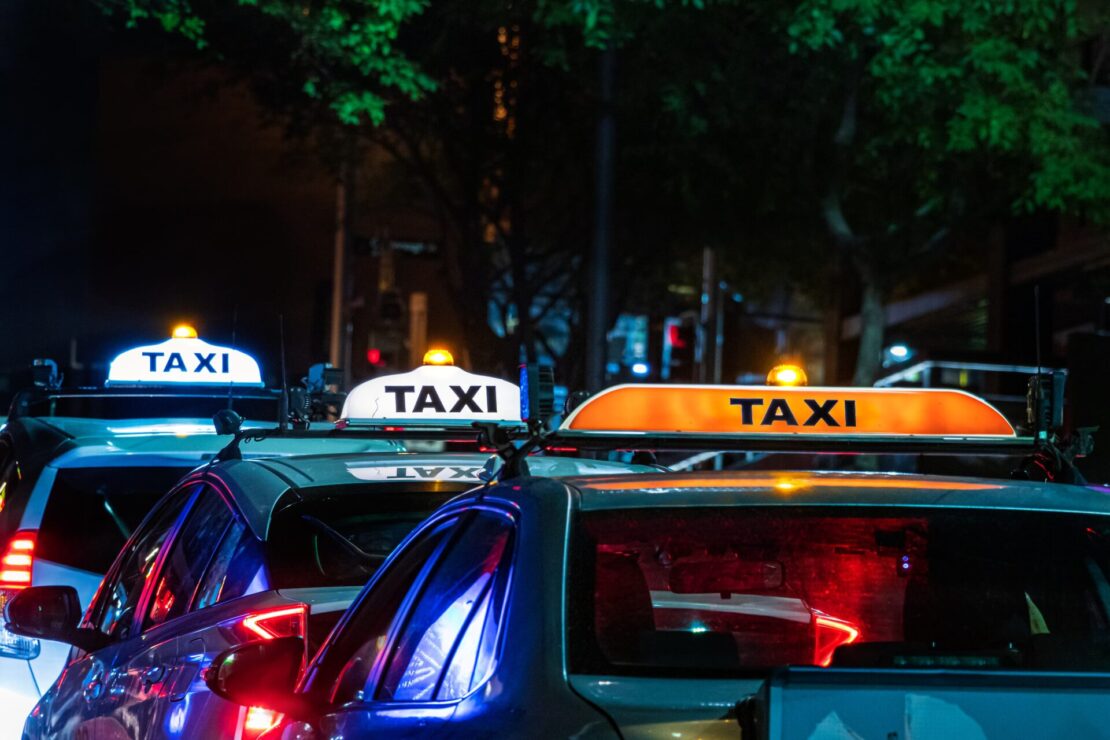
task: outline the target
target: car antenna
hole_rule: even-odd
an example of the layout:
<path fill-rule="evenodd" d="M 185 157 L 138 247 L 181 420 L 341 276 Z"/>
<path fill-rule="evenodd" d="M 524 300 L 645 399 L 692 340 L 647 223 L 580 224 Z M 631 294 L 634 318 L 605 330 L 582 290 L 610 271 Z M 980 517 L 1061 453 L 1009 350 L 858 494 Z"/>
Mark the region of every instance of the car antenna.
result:
<path fill-rule="evenodd" d="M 232 440 L 214 456 L 210 459 L 203 472 L 203 477 L 207 478 L 210 469 L 215 462 L 219 461 L 242 458 L 239 446 L 242 440 L 241 431 L 243 419 L 233 410 L 233 397 L 234 380 L 229 378 L 228 387 L 227 407 L 217 411 L 213 418 L 215 429 L 217 435 L 232 434 Z M 233 315 L 231 337 L 231 346 L 235 346 L 237 338 L 238 304 L 233 309 Z"/>
<path fill-rule="evenodd" d="M 278 426 L 281 433 L 286 432 L 289 413 L 289 389 L 287 379 L 286 359 L 285 352 L 284 319 L 283 314 L 279 314 L 279 344 L 281 371 L 281 397 L 279 409 L 279 413 Z"/>

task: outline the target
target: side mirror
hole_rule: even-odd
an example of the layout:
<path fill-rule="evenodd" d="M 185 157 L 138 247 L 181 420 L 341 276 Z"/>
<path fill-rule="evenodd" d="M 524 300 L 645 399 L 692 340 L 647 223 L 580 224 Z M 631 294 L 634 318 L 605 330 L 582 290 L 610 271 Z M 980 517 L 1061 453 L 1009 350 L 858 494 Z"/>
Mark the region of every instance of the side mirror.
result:
<path fill-rule="evenodd" d="M 87 652 L 94 651 L 106 645 L 111 639 L 97 630 L 77 628 L 82 614 L 76 590 L 70 586 L 39 586 L 25 589 L 19 592 L 5 604 L 5 617 L 8 631 L 14 634 L 40 639 L 54 640 L 73 645 Z"/>
<path fill-rule="evenodd" d="M 289 636 L 243 644 L 219 654 L 205 673 L 205 682 L 213 693 L 232 702 L 247 706 L 259 706 L 285 714 L 295 719 L 308 720 L 312 718 L 313 711 L 308 699 L 294 691 L 304 662 L 305 646 L 302 637 Z"/>

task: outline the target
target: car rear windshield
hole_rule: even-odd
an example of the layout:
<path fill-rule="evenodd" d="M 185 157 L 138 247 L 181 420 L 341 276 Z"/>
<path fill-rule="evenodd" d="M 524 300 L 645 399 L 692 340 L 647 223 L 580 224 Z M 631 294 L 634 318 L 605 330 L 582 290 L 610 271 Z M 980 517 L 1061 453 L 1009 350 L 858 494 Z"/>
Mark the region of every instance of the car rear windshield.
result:
<path fill-rule="evenodd" d="M 228 395 L 226 390 L 205 394 L 94 394 L 79 394 L 67 395 L 63 393 L 21 399 L 20 415 L 40 417 L 68 417 L 106 419 L 181 418 L 198 419 L 209 419 L 218 411 L 228 407 Z M 236 397 L 233 401 L 234 410 L 245 419 L 273 419 L 277 417 L 279 401 L 276 395 L 275 396 Z"/>
<path fill-rule="evenodd" d="M 156 467 L 105 467 L 60 469 L 53 484 L 39 529 L 36 557 L 96 573 L 106 572 L 130 535 L 161 496 L 170 490 L 191 468 L 184 466 L 160 466 Z"/>
<path fill-rule="evenodd" d="M 831 508 L 731 507 L 583 512 L 576 522 L 568 602 L 572 672 L 644 675 L 736 675 L 786 665 L 943 669 L 1110 670 L 1110 585 L 1107 576 L 1110 517 L 1039 512 L 901 508 L 840 510 Z"/>
<path fill-rule="evenodd" d="M 437 483 L 408 486 L 343 486 L 336 495 L 322 495 L 284 507 L 273 516 L 266 544 L 272 582 L 275 588 L 293 588 L 319 586 L 363 585 L 401 541 L 434 510 L 471 484 L 452 485 Z"/>

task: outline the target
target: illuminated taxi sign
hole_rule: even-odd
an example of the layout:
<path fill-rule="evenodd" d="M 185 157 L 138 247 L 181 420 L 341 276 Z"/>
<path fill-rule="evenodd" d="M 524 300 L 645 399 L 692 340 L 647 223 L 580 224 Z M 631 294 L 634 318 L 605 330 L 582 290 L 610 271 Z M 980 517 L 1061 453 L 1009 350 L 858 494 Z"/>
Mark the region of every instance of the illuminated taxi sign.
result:
<path fill-rule="evenodd" d="M 473 374 L 453 365 L 427 365 L 406 373 L 375 378 L 359 385 L 348 394 L 341 416 L 352 424 L 420 423 L 466 426 L 475 421 L 487 421 L 520 424 L 520 391 L 515 384 L 496 378 Z"/>
<path fill-rule="evenodd" d="M 383 465 L 349 464 L 347 468 L 352 477 L 365 481 L 422 482 L 435 481 L 449 481 L 468 483 L 477 483 L 483 468 L 479 466 L 431 464 Z"/>
<path fill-rule="evenodd" d="M 998 410 L 983 400 L 962 391 L 942 389 L 925 389 L 642 385 L 621 385 L 603 391 L 576 408 L 563 422 L 562 430 L 653 433 L 758 434 L 762 433 L 828 436 L 870 435 L 942 437 L 1016 437 L 1013 427 Z"/>
<path fill-rule="evenodd" d="M 159 344 L 137 347 L 124 351 L 111 362 L 107 382 L 108 386 L 133 385 L 226 385 L 263 387 L 260 370 L 256 360 L 242 351 L 211 344 L 194 336 L 190 337 L 175 330 L 175 336 Z"/>

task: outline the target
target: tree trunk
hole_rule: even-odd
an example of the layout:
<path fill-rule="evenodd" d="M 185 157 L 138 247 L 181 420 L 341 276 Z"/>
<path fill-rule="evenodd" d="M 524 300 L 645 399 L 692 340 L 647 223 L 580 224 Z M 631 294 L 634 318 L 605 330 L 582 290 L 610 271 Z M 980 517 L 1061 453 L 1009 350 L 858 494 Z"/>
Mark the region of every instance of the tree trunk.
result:
<path fill-rule="evenodd" d="M 884 294 L 881 287 L 873 277 L 865 274 L 862 276 L 862 293 L 860 313 L 860 339 L 856 367 L 852 383 L 857 386 L 871 386 L 878 375 L 881 365 L 885 328 Z"/>

